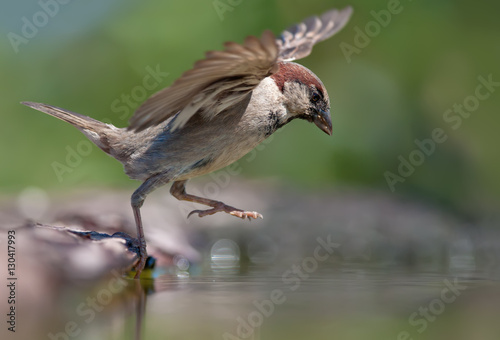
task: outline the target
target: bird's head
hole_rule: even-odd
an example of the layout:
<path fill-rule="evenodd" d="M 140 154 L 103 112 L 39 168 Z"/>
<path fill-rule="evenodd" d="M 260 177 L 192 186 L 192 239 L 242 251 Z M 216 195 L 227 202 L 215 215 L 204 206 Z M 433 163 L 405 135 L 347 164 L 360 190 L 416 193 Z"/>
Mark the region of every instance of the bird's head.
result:
<path fill-rule="evenodd" d="M 321 80 L 311 71 L 302 65 L 291 62 L 280 62 L 278 71 L 271 76 L 282 93 L 285 99 L 285 105 L 288 112 L 289 120 L 297 118 L 304 119 L 315 124 L 319 128 L 326 133 L 332 135 L 332 124 L 330 114 L 330 104 L 327 92 Z"/>

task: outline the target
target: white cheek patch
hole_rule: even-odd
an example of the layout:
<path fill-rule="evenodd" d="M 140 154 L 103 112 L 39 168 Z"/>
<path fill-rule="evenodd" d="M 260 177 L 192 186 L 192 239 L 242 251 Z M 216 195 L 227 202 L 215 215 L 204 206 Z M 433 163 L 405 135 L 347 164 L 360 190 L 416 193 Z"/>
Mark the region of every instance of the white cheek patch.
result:
<path fill-rule="evenodd" d="M 284 91 L 283 91 L 285 98 L 287 107 L 291 115 L 301 115 L 305 114 L 310 106 L 309 93 L 309 89 L 304 85 L 297 82 L 287 82 L 284 86 Z"/>

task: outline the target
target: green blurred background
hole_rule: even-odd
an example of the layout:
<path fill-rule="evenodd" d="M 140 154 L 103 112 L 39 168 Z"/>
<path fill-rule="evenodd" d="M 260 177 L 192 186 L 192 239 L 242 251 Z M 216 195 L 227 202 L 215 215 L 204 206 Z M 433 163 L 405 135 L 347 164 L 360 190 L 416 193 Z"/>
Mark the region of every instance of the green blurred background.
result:
<path fill-rule="evenodd" d="M 169 73 L 155 90 L 147 91 L 148 95 L 170 84 L 209 50 L 222 48 L 223 42 L 230 40 L 240 42 L 249 34 L 259 35 L 267 27 L 277 34 L 291 24 L 334 7 L 354 6 L 354 15 L 347 27 L 335 37 L 316 46 L 311 56 L 299 62 L 315 72 L 325 83 L 332 101 L 333 137 L 328 137 L 312 125 L 295 122 L 286 127 L 259 151 L 255 160 L 242 159 L 242 176 L 252 178 L 276 178 L 305 190 L 316 190 L 339 186 L 367 187 L 391 192 L 384 176 L 386 170 L 398 175 L 399 155 L 406 159 L 415 148 L 414 139 L 428 139 L 435 128 L 443 128 L 448 137 L 405 181 L 395 184 L 395 194 L 414 197 L 467 216 L 494 212 L 500 200 L 499 119 L 500 89 L 494 92 L 455 130 L 443 120 L 444 112 L 474 93 L 480 76 L 500 81 L 500 22 L 498 18 L 500 3 L 458 0 L 420 1 L 401 1 L 398 14 L 393 14 L 389 23 L 373 33 L 368 43 L 347 59 L 339 46 L 343 43 L 356 46 L 356 28 L 377 27 L 372 11 L 388 10 L 388 1 L 371 0 L 333 1 L 248 0 L 138 1 L 99 0 L 73 1 L 50 8 L 53 13 L 32 37 L 14 49 L 8 32 L 22 34 L 23 16 L 31 22 L 43 6 L 34 0 L 20 2 L 3 2 L 1 6 L 0 107 L 3 122 L 0 126 L 2 165 L 0 169 L 0 190 L 6 194 L 14 194 L 29 186 L 60 190 L 103 185 L 136 187 L 138 183 L 128 180 L 120 165 L 95 147 L 58 179 L 53 168 L 54 162 L 65 165 L 69 150 L 76 150 L 85 137 L 72 126 L 18 104 L 24 100 L 44 102 L 110 122 L 121 127 L 126 126 L 131 113 L 141 103 L 131 103 L 122 111 L 113 110 L 112 105 L 141 85 L 148 67 Z M 228 4 L 227 11 L 218 14 L 213 3 Z M 43 23 L 44 17 L 39 15 L 35 18 Z"/>

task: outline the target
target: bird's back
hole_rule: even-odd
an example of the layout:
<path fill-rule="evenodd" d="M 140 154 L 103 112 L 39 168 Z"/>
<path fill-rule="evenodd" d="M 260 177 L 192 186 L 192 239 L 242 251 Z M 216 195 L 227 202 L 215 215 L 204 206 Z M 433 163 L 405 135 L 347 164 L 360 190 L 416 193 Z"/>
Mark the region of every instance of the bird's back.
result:
<path fill-rule="evenodd" d="M 173 130 L 171 128 L 175 116 L 169 120 L 158 125 L 139 132 L 132 136 L 127 144 L 134 145 L 136 140 L 140 147 L 133 152 L 124 163 L 125 171 L 131 178 L 144 180 L 153 175 L 163 173 L 171 180 L 182 180 L 196 177 L 223 168 L 244 156 L 271 134 L 278 126 L 275 121 L 282 113 L 272 112 L 273 102 L 280 99 L 269 97 L 268 86 L 275 86 L 270 80 L 264 80 L 245 101 L 225 112 L 221 113 L 209 120 L 205 120 L 201 114 L 193 116 L 182 128 Z M 264 103 L 256 102 L 255 98 L 260 98 Z"/>

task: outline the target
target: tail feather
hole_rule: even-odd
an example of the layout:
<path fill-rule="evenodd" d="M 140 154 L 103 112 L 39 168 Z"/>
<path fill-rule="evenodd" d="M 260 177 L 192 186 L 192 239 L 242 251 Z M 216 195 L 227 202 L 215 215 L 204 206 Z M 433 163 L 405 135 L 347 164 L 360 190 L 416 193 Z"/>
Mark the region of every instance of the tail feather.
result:
<path fill-rule="evenodd" d="M 92 129 L 96 127 L 101 127 L 107 125 L 92 118 L 73 112 L 57 107 L 41 103 L 29 102 L 21 102 L 21 104 L 25 105 L 37 110 L 48 114 L 73 125 L 79 129 Z"/>
<path fill-rule="evenodd" d="M 92 118 L 83 115 L 50 105 L 40 103 L 28 102 L 20 102 L 23 104 L 37 110 L 48 114 L 73 125 L 86 135 L 85 136 L 105 152 L 114 156 L 116 150 L 113 150 L 114 145 L 117 140 L 122 129 L 119 129 L 110 124 L 106 124 Z"/>

